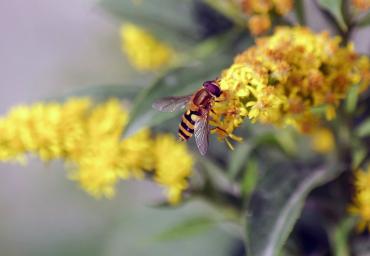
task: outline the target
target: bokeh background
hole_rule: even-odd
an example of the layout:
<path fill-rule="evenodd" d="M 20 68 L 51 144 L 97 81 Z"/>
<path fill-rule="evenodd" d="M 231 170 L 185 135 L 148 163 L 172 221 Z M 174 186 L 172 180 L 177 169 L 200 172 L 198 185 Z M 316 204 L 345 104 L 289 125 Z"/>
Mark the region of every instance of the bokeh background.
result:
<path fill-rule="evenodd" d="M 230 241 L 229 236 L 225 231 L 215 227 L 208 227 L 191 237 L 159 242 L 156 236 L 183 218 L 206 215 L 209 209 L 202 204 L 189 205 L 180 209 L 168 210 L 158 209 L 148 206 L 161 197 L 161 191 L 154 185 L 143 182 L 126 182 L 120 186 L 116 198 L 97 200 L 88 195 L 75 184 L 66 178 L 66 173 L 61 163 L 55 162 L 46 165 L 37 159 L 30 159 L 28 166 L 0 164 L 0 256 L 85 255 L 172 255 L 176 251 L 176 255 L 225 255 Z M 102 10 L 95 1 L 83 0 L 66 1 L 48 0 L 1 0 L 0 5 L 0 114 L 4 113 L 12 106 L 66 94 L 73 90 L 82 89 L 89 86 L 117 84 L 132 80 L 146 81 L 146 77 L 130 68 L 121 54 L 118 31 L 120 22 Z"/>
<path fill-rule="evenodd" d="M 206 216 L 212 210 L 203 203 L 196 202 L 170 210 L 151 207 L 152 203 L 160 199 L 161 195 L 160 190 L 153 184 L 142 182 L 128 182 L 121 184 L 116 197 L 110 200 L 96 200 L 88 195 L 66 178 L 66 173 L 61 163 L 53 162 L 47 165 L 36 159 L 30 159 L 28 166 L 0 164 L 0 255 L 18 256 L 27 255 L 91 255 L 174 255 L 237 255 L 238 245 L 228 227 L 205 226 L 203 230 L 189 230 L 193 235 L 167 239 L 158 239 L 158 234 L 186 218 Z M 118 32 L 120 21 L 101 9 L 97 2 L 89 0 L 59 1 L 54 0 L 0 0 L 0 114 L 4 113 L 10 108 L 15 105 L 67 94 L 71 91 L 97 85 L 120 84 L 129 81 L 137 81 L 144 84 L 151 76 L 137 73 L 128 65 L 121 53 Z M 358 52 L 370 52 L 370 29 L 355 32 L 354 37 Z M 317 12 L 308 13 L 308 17 L 312 28 L 320 30 L 327 26 Z M 311 1 L 306 1 L 312 10 Z"/>

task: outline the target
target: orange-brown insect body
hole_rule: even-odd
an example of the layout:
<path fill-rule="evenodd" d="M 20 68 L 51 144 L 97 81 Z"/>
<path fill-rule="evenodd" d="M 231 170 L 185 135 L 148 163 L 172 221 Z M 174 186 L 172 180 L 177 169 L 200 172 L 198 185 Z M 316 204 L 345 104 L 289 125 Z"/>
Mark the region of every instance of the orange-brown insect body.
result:
<path fill-rule="evenodd" d="M 187 109 L 183 115 L 181 122 L 179 126 L 178 134 L 181 140 L 185 140 L 186 141 L 192 137 L 194 133 L 194 127 L 195 123 L 198 119 L 202 117 L 203 111 L 209 111 L 214 98 L 205 88 L 201 88 L 193 94 L 191 99 L 188 104 Z"/>
<path fill-rule="evenodd" d="M 205 155 L 208 148 L 209 122 L 209 112 L 212 111 L 212 105 L 215 99 L 219 97 L 222 93 L 217 81 L 206 81 L 201 88 L 191 95 L 185 96 L 176 96 L 163 98 L 153 103 L 153 108 L 163 112 L 172 112 L 181 108 L 186 107 L 186 111 L 182 116 L 181 122 L 179 126 L 178 135 L 180 139 L 186 141 L 195 134 L 195 140 L 198 148 L 201 155 Z"/>

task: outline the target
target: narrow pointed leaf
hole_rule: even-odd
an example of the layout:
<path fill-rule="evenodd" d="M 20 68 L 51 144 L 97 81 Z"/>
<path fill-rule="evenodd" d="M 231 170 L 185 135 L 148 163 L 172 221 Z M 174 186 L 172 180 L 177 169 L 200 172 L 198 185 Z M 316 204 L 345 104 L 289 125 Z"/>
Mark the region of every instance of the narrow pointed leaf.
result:
<path fill-rule="evenodd" d="M 274 256 L 279 254 L 300 214 L 306 198 L 311 191 L 318 186 L 334 178 L 340 173 L 339 169 L 325 169 L 321 168 L 312 171 L 306 170 L 296 170 L 292 164 L 274 164 L 272 169 L 268 170 L 265 176 L 261 179 L 257 188 L 251 199 L 247 215 L 247 246 L 252 256 Z"/>
<path fill-rule="evenodd" d="M 346 100 L 346 110 L 348 113 L 352 113 L 355 111 L 357 104 L 359 92 L 359 86 L 357 85 L 355 85 L 351 87 L 348 93 Z"/>
<path fill-rule="evenodd" d="M 189 237 L 205 231 L 212 227 L 215 223 L 215 221 L 206 216 L 197 216 L 187 219 L 186 219 L 172 226 L 168 229 L 163 231 L 159 234 L 154 237 L 155 240 L 160 241 L 168 241 L 180 239 Z"/>
<path fill-rule="evenodd" d="M 367 119 L 361 123 L 361 124 L 356 130 L 357 135 L 361 137 L 365 137 L 370 135 L 370 118 Z"/>
<path fill-rule="evenodd" d="M 338 24 L 342 30 L 346 30 L 347 27 L 343 17 L 342 8 L 342 0 L 319 0 L 317 1 L 320 6 L 332 14 Z"/>

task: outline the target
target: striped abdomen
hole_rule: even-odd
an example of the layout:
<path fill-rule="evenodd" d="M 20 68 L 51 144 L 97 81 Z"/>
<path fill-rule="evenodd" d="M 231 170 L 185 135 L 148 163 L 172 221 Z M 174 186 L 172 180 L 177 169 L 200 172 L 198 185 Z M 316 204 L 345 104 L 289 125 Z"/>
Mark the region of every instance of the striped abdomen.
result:
<path fill-rule="evenodd" d="M 194 133 L 194 126 L 197 119 L 199 119 L 200 115 L 201 114 L 197 111 L 192 110 L 188 110 L 182 115 L 182 119 L 181 122 L 179 126 L 178 134 L 181 140 L 187 141 L 190 137 L 191 138 Z"/>

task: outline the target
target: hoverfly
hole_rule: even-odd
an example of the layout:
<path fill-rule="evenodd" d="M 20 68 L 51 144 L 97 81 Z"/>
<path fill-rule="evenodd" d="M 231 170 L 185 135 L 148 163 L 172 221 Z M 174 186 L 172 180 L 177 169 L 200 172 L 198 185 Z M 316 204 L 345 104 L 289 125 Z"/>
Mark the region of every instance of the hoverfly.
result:
<path fill-rule="evenodd" d="M 209 128 L 209 114 L 212 109 L 213 102 L 223 93 L 216 81 L 207 81 L 203 83 L 202 88 L 198 89 L 194 94 L 186 96 L 170 97 L 163 98 L 155 102 L 152 106 L 156 109 L 163 112 L 172 112 L 182 108 L 186 107 L 186 111 L 182 116 L 181 123 L 179 124 L 178 135 L 181 141 L 188 141 L 194 133 L 196 144 L 201 155 L 205 155 L 207 151 L 209 142 L 208 138 L 210 129 Z"/>

